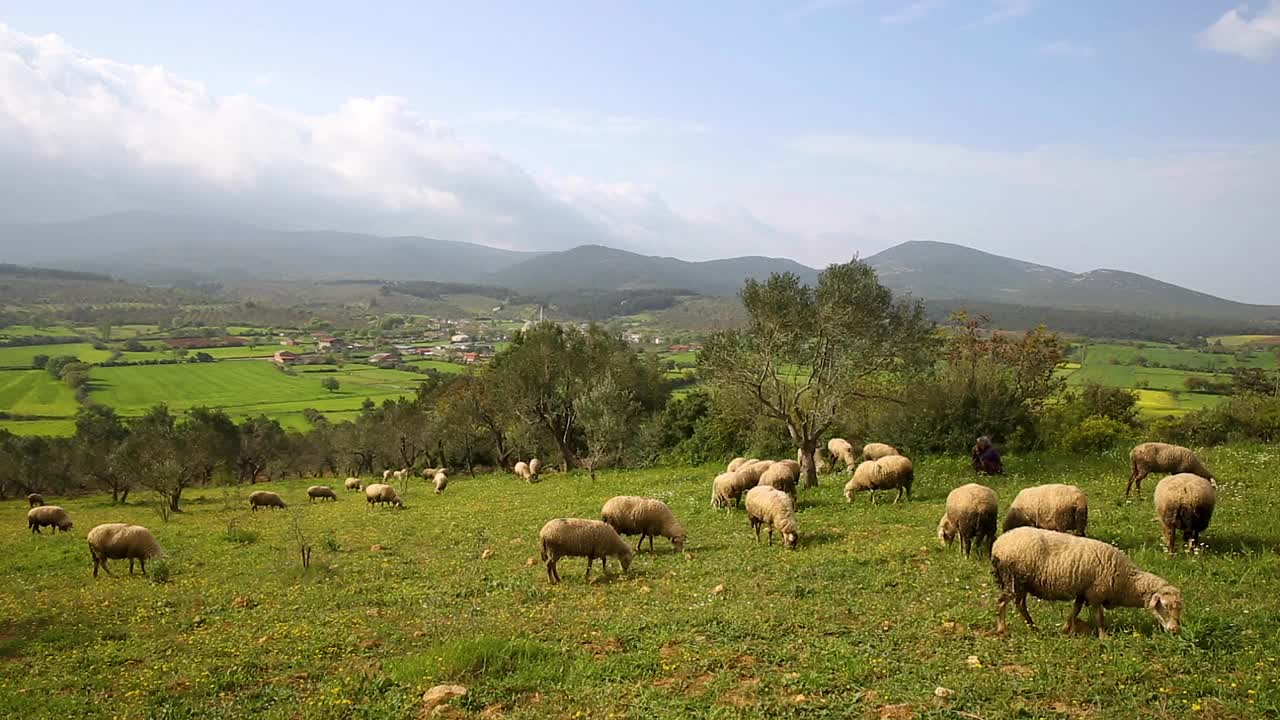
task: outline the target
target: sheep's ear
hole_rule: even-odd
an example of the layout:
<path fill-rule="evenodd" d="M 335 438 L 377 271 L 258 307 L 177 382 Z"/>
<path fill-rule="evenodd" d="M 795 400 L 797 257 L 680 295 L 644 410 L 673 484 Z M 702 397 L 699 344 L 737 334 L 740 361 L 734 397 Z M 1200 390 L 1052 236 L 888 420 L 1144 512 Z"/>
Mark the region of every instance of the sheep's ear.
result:
<path fill-rule="evenodd" d="M 1162 602 L 1158 594 L 1153 594 L 1146 604 L 1149 610 L 1158 611 L 1162 609 Z"/>

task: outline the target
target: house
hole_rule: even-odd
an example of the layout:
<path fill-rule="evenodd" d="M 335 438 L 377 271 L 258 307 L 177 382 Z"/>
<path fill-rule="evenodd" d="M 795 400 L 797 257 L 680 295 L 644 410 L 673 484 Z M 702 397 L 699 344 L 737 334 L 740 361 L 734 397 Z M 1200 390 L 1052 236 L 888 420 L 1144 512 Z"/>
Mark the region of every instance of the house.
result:
<path fill-rule="evenodd" d="M 623 338 L 628 342 L 634 344 L 639 344 L 643 340 L 643 336 L 639 333 L 634 331 L 629 331 L 623 334 Z"/>
<path fill-rule="evenodd" d="M 283 337 L 279 339 L 279 344 L 283 346 L 295 346 L 298 344 L 297 341 L 292 338 L 287 337 Z"/>
<path fill-rule="evenodd" d="M 285 350 L 281 350 L 274 353 L 273 357 L 273 361 L 279 365 L 283 366 L 292 365 L 296 363 L 298 359 L 298 354 Z"/>
<path fill-rule="evenodd" d="M 377 353 L 372 355 L 368 358 L 368 362 L 372 364 L 379 364 L 394 359 L 394 355 L 385 352 L 383 353 Z"/>
<path fill-rule="evenodd" d="M 468 334 L 455 334 L 450 337 L 450 342 L 456 344 L 463 344 L 468 343 L 472 340 Z"/>
<path fill-rule="evenodd" d="M 317 339 L 317 347 L 319 351 L 330 350 L 340 350 L 346 347 L 346 343 L 340 338 L 329 336 L 323 336 Z"/>
<path fill-rule="evenodd" d="M 473 364 L 477 362 L 479 358 L 479 354 L 476 352 L 466 352 L 462 355 L 464 363 L 469 364 Z"/>

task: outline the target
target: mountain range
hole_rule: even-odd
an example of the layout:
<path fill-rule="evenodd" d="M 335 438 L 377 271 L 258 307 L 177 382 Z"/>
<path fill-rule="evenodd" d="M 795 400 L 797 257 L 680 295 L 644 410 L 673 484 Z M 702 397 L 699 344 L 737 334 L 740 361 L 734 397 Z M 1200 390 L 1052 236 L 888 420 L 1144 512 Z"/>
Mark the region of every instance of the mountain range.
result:
<path fill-rule="evenodd" d="M 640 254 L 598 245 L 585 245 L 558 252 L 527 252 L 424 237 L 389 237 L 327 231 L 280 231 L 227 221 L 143 213 L 126 213 L 66 222 L 0 225 L 0 262 L 104 273 L 135 282 L 154 284 L 188 284 L 207 280 L 231 284 L 268 280 L 327 280 L 349 278 L 476 283 L 525 291 L 681 289 L 712 296 L 732 296 L 747 277 L 762 279 L 775 272 L 793 272 L 807 283 L 815 283 L 819 271 L 786 258 L 742 257 L 696 262 Z M 1280 323 L 1280 307 L 1238 303 L 1133 273 L 1101 269 L 1079 274 L 942 242 L 910 241 L 865 258 L 888 287 L 928 301 L 975 301 L 1024 306 L 1112 312 L 1136 315 Z"/>

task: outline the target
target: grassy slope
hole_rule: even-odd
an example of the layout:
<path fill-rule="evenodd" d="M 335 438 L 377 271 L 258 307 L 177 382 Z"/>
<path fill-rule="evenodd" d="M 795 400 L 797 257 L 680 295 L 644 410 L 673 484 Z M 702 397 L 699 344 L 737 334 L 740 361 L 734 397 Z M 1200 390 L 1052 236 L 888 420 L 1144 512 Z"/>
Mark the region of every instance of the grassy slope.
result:
<path fill-rule="evenodd" d="M 88 343 L 69 343 L 64 344 L 6 347 L 0 347 L 0 368 L 31 368 L 34 356 L 39 355 L 46 355 L 52 358 L 67 355 L 74 356 L 84 362 L 91 363 L 104 362 L 112 353 L 108 350 L 98 350 Z"/>
<path fill-rule="evenodd" d="M 313 508 L 300 501 L 307 481 L 270 484 L 292 503 L 288 512 L 249 513 L 244 498 L 250 488 L 192 492 L 185 513 L 165 525 L 145 506 L 112 507 L 99 496 L 63 500 L 78 523 L 72 535 L 32 537 L 22 525 L 23 502 L 2 503 L 0 574 L 13 580 L 0 591 L 0 713 L 7 717 L 414 718 L 422 690 L 440 682 L 459 682 L 470 689 L 461 706 L 470 713 L 497 707 L 509 717 L 905 717 L 884 708 L 902 704 L 931 717 L 1193 717 L 1244 718 L 1277 713 L 1277 622 L 1280 618 L 1280 565 L 1273 525 L 1280 506 L 1276 450 L 1227 448 L 1206 455 L 1225 483 L 1203 555 L 1168 557 L 1160 550 L 1149 498 L 1121 500 L 1126 458 L 1008 457 L 1013 475 L 993 482 L 1005 506 L 1020 486 L 1062 480 L 1081 483 L 1091 496 L 1091 535 L 1126 547 L 1140 564 L 1180 585 L 1187 595 L 1183 635 L 1165 636 L 1140 609 L 1109 610 L 1110 639 L 1061 638 L 1056 630 L 1068 606 L 1031 601 L 1039 630 L 1015 624 L 1007 640 L 991 636 L 994 597 L 988 562 L 937 548 L 933 533 L 947 489 L 971 479 L 963 459 L 920 459 L 916 500 L 903 505 L 844 504 L 835 478 L 801 497 L 802 547 L 794 553 L 753 543 L 742 511 L 717 512 L 706 506 L 713 468 L 606 473 L 598 480 L 549 474 L 539 486 L 516 483 L 508 476 L 456 477 L 443 497 L 416 483 L 406 494 L 407 510 L 369 511 L 358 495 Z M 550 517 L 596 515 L 604 499 L 620 492 L 665 498 L 689 528 L 689 554 L 677 556 L 664 539 L 636 559 L 629 574 L 585 583 L 581 558 L 562 562 L 563 585 L 550 588 L 536 557 L 538 528 Z M 160 586 L 129 575 L 92 581 L 83 536 L 92 525 L 112 520 L 149 524 L 171 555 L 172 581 Z M 296 519 L 316 546 L 311 572 L 300 574 L 291 523 Z M 249 545 L 222 537 L 230 522 L 257 535 Z M 955 692 L 949 701 L 934 697 L 939 685 Z M 340 550 L 325 549 L 330 534 Z"/>
<path fill-rule="evenodd" d="M 74 392 L 64 383 L 54 379 L 49 373 L 43 370 L 15 370 L 0 372 L 0 409 L 10 413 L 29 416 L 48 416 L 53 417 L 74 415 L 77 409 Z"/>

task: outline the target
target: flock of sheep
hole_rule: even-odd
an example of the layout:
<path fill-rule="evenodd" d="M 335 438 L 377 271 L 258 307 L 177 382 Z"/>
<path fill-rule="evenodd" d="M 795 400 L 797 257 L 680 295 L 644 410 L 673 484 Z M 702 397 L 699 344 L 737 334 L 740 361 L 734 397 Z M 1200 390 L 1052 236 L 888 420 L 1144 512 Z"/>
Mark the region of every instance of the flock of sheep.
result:
<path fill-rule="evenodd" d="M 1181 590 L 1159 577 L 1139 569 L 1121 549 L 1087 537 L 1088 503 L 1085 494 L 1073 485 L 1051 484 L 1024 488 L 1007 508 L 1001 536 L 997 539 L 998 498 L 991 488 L 971 482 L 950 491 L 936 532 L 943 547 L 959 540 L 965 556 L 987 547 L 1000 594 L 997 603 L 997 631 L 1007 632 L 1006 609 L 1011 600 L 1026 623 L 1033 627 L 1025 597 L 1074 602 L 1062 632 L 1075 632 L 1082 607 L 1088 603 L 1094 615 L 1093 630 L 1104 636 L 1103 607 L 1146 607 L 1167 631 L 1178 632 L 1182 607 Z M 647 537 L 651 552 L 655 536 L 669 539 L 677 552 L 683 552 L 686 535 L 683 525 L 664 502 L 651 498 L 620 495 L 605 502 L 599 519 L 557 518 L 545 523 L 539 534 L 542 560 L 551 583 L 560 582 L 557 563 L 563 557 L 587 557 L 587 578 L 597 558 L 606 572 L 608 558 L 615 558 L 626 571 Z M 1161 443 L 1144 443 L 1132 449 L 1128 493 L 1151 473 L 1168 474 L 1156 487 L 1154 503 L 1169 553 L 1176 552 L 1178 532 L 1193 551 L 1211 519 L 1217 498 L 1215 478 L 1190 449 Z M 802 469 L 801 461 L 735 458 L 712 482 L 711 506 L 717 508 L 742 505 L 758 542 L 764 529 L 771 545 L 777 531 L 785 548 L 796 549 L 801 541 L 796 515 L 796 496 Z M 814 455 L 815 469 L 835 471 L 840 465 L 851 474 L 843 495 L 851 504 L 858 492 L 882 490 L 897 490 L 896 502 L 909 497 L 914 479 L 913 463 L 891 446 L 874 442 L 863 447 L 860 462 L 849 442 L 838 438 L 828 442 L 829 461 L 819 452 Z M 87 536 L 95 578 L 111 559 L 137 561 L 145 574 L 146 561 L 163 553 L 149 529 L 117 522 L 95 526 Z M 382 483 L 363 484 L 361 478 L 348 478 L 343 486 L 349 491 L 363 491 L 368 505 L 405 506 L 389 480 L 404 481 L 411 470 L 386 470 Z M 28 525 L 38 535 L 45 526 L 66 533 L 74 527 L 69 514 L 61 507 L 44 505 L 44 497 L 29 494 Z M 287 509 L 284 499 L 273 491 L 255 491 L 249 495 L 250 509 Z M 528 482 L 537 482 L 541 463 L 536 459 L 515 464 L 514 474 Z M 438 495 L 448 486 L 448 474 L 444 467 L 423 470 Z M 338 500 L 332 488 L 318 485 L 307 488 L 308 501 Z M 634 551 L 621 536 L 640 535 Z"/>

